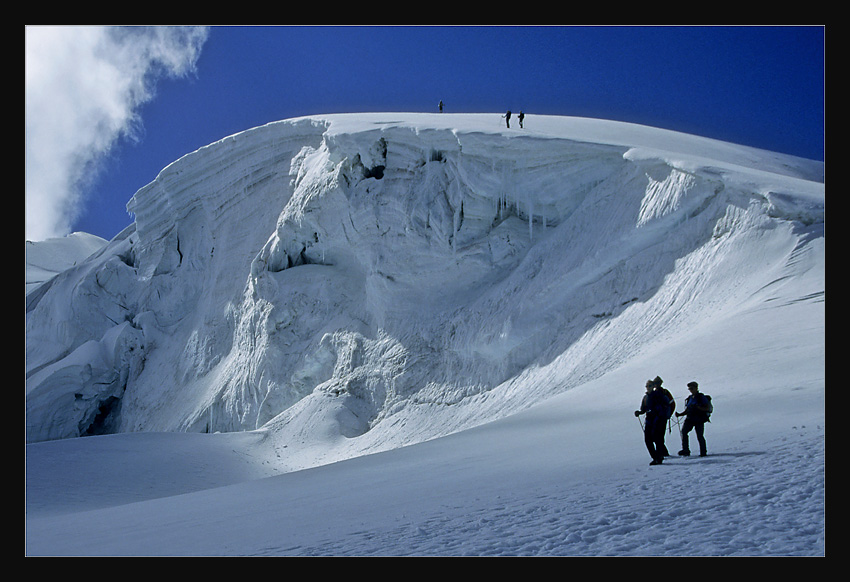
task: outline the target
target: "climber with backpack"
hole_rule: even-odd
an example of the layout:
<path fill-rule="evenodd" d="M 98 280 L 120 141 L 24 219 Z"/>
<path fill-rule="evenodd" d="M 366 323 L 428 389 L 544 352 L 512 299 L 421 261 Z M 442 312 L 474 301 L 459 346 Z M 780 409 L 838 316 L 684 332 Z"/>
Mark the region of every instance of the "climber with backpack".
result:
<path fill-rule="evenodd" d="M 707 456 L 706 442 L 704 436 L 704 426 L 706 422 L 710 422 L 710 416 L 713 411 L 713 407 L 710 396 L 703 394 L 699 391 L 697 382 L 693 381 L 687 384 L 690 394 L 686 399 L 684 412 L 675 412 L 677 417 L 684 416 L 686 417 L 681 430 L 682 442 L 682 448 L 679 452 L 678 456 L 690 456 L 689 439 L 689 432 L 693 429 L 697 437 L 700 450 L 700 457 Z"/>
<path fill-rule="evenodd" d="M 675 400 L 670 391 L 662 386 L 663 382 L 662 378 L 660 376 L 656 376 L 653 381 L 655 388 L 662 392 L 668 403 L 668 407 L 665 411 L 665 419 L 668 430 L 671 430 L 671 419 L 675 412 Z M 664 457 L 671 456 L 664 442 L 664 436 L 662 430 L 661 445 L 661 450 Z"/>
<path fill-rule="evenodd" d="M 664 440 L 664 433 L 670 414 L 671 402 L 658 382 L 649 379 L 646 383 L 646 392 L 641 402 L 640 409 L 635 411 L 636 418 L 646 413 L 646 421 L 643 427 L 646 447 L 652 459 L 651 465 L 657 465 L 662 464 L 664 457 L 668 455 Z"/>

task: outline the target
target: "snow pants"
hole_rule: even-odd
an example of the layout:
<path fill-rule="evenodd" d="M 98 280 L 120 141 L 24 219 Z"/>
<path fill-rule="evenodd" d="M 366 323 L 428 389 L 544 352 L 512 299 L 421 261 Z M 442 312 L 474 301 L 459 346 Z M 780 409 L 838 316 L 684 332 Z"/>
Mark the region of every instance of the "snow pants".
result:
<path fill-rule="evenodd" d="M 700 455 L 705 455 L 707 451 L 706 446 L 706 442 L 704 436 L 704 422 L 695 421 L 689 418 L 686 418 L 683 424 L 681 433 L 682 439 L 682 450 L 685 454 L 690 452 L 689 445 L 689 432 L 693 429 L 696 435 L 700 450 Z"/>
<path fill-rule="evenodd" d="M 664 433 L 666 426 L 666 420 L 660 417 L 656 418 L 652 418 L 648 416 L 646 422 L 644 429 L 646 447 L 652 459 L 658 461 L 662 461 L 667 452 L 664 442 Z"/>

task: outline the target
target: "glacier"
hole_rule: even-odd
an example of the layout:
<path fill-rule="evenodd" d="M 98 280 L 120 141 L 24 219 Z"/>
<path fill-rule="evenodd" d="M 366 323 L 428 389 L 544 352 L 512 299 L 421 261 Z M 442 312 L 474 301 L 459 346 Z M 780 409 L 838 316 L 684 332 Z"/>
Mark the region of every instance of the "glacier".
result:
<path fill-rule="evenodd" d="M 294 470 L 440 437 L 504 418 L 648 358 L 658 349 L 735 322 L 742 314 L 769 302 L 822 302 L 824 294 L 824 163 L 660 129 L 607 120 L 528 115 L 525 129 L 506 129 L 490 114 L 373 113 L 314 116 L 276 122 L 233 135 L 177 159 L 128 201 L 134 223 L 84 260 L 26 288 L 26 438 L 29 443 L 91 435 L 143 432 L 255 433 L 276 449 L 283 470 Z M 686 363 L 693 371 L 722 364 L 693 357 Z"/>

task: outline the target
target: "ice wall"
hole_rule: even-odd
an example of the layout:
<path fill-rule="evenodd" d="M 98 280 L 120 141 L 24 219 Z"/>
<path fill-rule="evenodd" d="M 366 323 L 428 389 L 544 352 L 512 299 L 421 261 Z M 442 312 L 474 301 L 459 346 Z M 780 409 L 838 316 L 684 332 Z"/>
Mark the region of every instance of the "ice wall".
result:
<path fill-rule="evenodd" d="M 822 165 L 679 134 L 602 121 L 552 118 L 543 131 L 512 132 L 492 129 L 481 116 L 423 116 L 375 114 L 315 117 L 275 123 L 232 136 L 175 161 L 128 202 L 136 222 L 90 260 L 63 273 L 29 302 L 27 317 L 27 438 L 31 441 L 119 431 L 227 431 L 256 429 L 274 420 L 291 422 L 308 399 L 320 403 L 344 438 L 358 437 L 408 418 L 428 419 L 434 435 L 517 409 L 587 380 L 640 354 L 657 334 L 675 334 L 710 311 L 724 312 L 773 280 L 799 246 L 823 234 Z M 562 361 L 558 379 L 522 383 L 529 370 Z M 461 404 L 469 411 L 442 423 L 439 410 Z"/>

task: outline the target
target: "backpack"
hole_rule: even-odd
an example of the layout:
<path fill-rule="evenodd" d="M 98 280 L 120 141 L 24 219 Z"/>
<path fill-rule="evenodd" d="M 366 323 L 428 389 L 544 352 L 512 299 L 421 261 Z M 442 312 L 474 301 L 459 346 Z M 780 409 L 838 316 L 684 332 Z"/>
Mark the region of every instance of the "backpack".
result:
<path fill-rule="evenodd" d="M 665 388 L 661 388 L 662 392 L 667 399 L 668 407 L 664 412 L 665 419 L 669 419 L 672 417 L 675 410 L 675 401 L 671 393 Z"/>
<path fill-rule="evenodd" d="M 707 422 L 710 422 L 710 417 L 713 411 L 713 407 L 711 395 L 703 394 L 704 397 L 709 410 L 705 413 Z"/>

